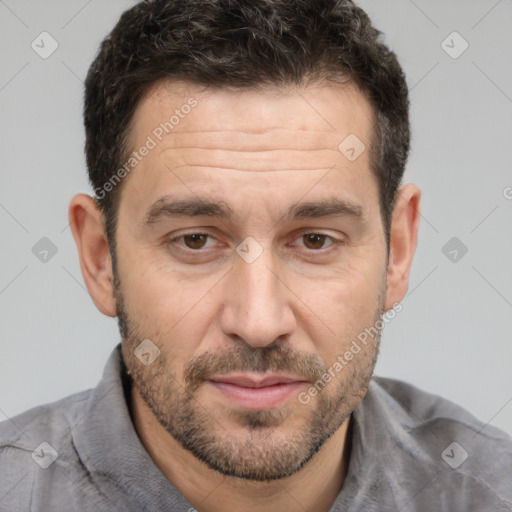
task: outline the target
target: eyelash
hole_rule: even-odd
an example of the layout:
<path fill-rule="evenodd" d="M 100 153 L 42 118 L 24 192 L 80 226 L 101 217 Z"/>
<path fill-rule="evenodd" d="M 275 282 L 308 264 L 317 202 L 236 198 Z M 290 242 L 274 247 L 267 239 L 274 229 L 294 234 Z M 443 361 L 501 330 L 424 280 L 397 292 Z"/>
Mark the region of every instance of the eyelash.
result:
<path fill-rule="evenodd" d="M 312 253 L 325 253 L 324 251 L 337 244 L 342 244 L 343 241 L 335 238 L 325 233 L 312 231 L 305 231 L 300 234 L 296 239 L 301 239 L 308 235 L 319 235 L 325 237 L 327 241 L 331 241 L 330 245 L 327 246 L 320 249 L 305 249 Z M 174 243 L 186 236 L 195 235 L 203 235 L 211 238 L 216 239 L 211 233 L 205 232 L 191 232 L 182 234 L 169 240 L 169 243 Z M 179 248 L 191 254 L 200 254 L 206 252 L 206 249 L 192 249 L 183 245 Z"/>

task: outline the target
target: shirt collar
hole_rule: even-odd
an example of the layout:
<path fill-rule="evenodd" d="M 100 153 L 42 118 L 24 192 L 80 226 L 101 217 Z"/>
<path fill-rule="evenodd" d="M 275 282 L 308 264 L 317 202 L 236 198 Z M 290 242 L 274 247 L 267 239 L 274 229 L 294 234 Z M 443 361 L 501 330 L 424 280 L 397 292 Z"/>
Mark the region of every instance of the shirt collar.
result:
<path fill-rule="evenodd" d="M 121 343 L 113 351 L 108 360 L 101 380 L 93 391 L 83 418 L 72 429 L 73 438 L 77 452 L 82 462 L 87 468 L 95 482 L 111 500 L 114 496 L 125 496 L 131 510 L 136 503 L 138 510 L 157 511 L 172 509 L 186 511 L 193 508 L 188 502 L 167 479 L 155 464 L 143 446 L 133 426 L 127 399 L 130 385 L 121 353 Z"/>

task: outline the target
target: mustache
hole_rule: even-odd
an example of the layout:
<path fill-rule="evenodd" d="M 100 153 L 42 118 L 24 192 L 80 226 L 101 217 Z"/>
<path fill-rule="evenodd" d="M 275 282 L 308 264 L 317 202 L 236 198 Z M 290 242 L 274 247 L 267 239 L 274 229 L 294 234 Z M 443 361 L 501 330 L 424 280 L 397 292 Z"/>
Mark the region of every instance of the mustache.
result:
<path fill-rule="evenodd" d="M 328 368 L 324 360 L 318 355 L 302 353 L 283 345 L 272 344 L 262 348 L 253 348 L 247 345 L 240 345 L 235 348 L 215 354 L 208 352 L 198 355 L 188 362 L 184 369 L 184 378 L 185 384 L 190 391 L 194 391 L 205 381 L 215 376 L 225 375 L 232 372 L 285 372 L 290 373 L 304 380 L 315 382 L 327 372 Z"/>

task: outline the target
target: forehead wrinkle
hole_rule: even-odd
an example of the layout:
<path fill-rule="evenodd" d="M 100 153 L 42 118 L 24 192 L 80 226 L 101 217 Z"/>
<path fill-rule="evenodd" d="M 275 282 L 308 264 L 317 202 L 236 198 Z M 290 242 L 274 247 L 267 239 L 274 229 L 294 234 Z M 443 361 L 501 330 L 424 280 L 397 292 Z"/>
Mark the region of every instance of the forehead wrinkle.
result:
<path fill-rule="evenodd" d="M 275 130 L 263 133 L 253 134 L 238 130 L 225 130 L 221 131 L 202 131 L 174 132 L 164 137 L 162 141 L 164 146 L 158 154 L 162 154 L 171 149 L 191 149 L 204 150 L 257 152 L 272 151 L 318 151 L 327 150 L 338 151 L 338 147 L 343 137 L 336 134 L 298 130 L 279 130 L 280 133 L 284 132 L 290 134 L 285 137 L 279 137 Z"/>
<path fill-rule="evenodd" d="M 332 166 L 328 167 L 312 168 L 308 169 L 302 168 L 298 168 L 274 169 L 270 170 L 266 169 L 256 170 L 246 170 L 235 168 L 210 165 L 198 164 L 190 164 L 186 164 L 178 165 L 173 166 L 173 170 L 185 168 L 212 169 L 222 171 L 259 174 L 263 173 L 267 174 L 268 173 L 305 172 L 313 172 L 326 171 L 334 167 Z"/>
<path fill-rule="evenodd" d="M 262 135 L 276 131 L 287 131 L 291 132 L 333 134 L 332 130 L 313 130 L 298 128 L 287 128 L 280 126 L 271 127 L 263 129 L 248 130 L 247 127 L 243 128 L 238 128 L 230 130 L 226 129 L 219 130 L 213 129 L 208 130 L 200 129 L 196 130 L 184 129 L 178 124 L 176 128 L 172 133 L 174 134 L 183 133 L 183 134 L 198 133 L 204 134 L 205 133 L 219 134 L 226 133 L 239 133 L 245 135 Z"/>
<path fill-rule="evenodd" d="M 326 170 L 336 166 L 344 167 L 343 156 L 337 149 L 323 149 L 302 151 L 298 149 L 262 149 L 258 151 L 247 150 L 204 149 L 195 147 L 190 149 L 182 148 L 164 148 L 155 158 L 156 162 L 168 160 L 168 165 L 174 169 L 190 168 L 207 169 L 228 170 L 243 172 L 266 172 L 317 171 Z M 360 169 L 366 159 L 362 158 L 355 165 L 350 163 L 350 169 Z"/>

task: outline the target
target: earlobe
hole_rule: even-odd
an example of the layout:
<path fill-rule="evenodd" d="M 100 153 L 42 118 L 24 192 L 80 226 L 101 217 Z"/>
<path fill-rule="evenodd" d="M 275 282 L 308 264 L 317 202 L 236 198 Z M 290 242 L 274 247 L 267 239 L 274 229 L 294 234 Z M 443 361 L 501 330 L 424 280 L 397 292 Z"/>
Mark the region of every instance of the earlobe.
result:
<path fill-rule="evenodd" d="M 395 303 L 400 302 L 404 297 L 408 288 L 410 270 L 417 242 L 420 214 L 420 204 L 421 192 L 417 186 L 410 184 L 401 188 L 398 192 L 393 213 L 391 232 L 390 249 L 387 273 L 386 311 L 391 309 Z"/>
<path fill-rule="evenodd" d="M 113 276 L 110 252 L 104 226 L 103 215 L 96 202 L 93 198 L 85 194 L 78 194 L 72 198 L 69 208 L 69 222 L 78 251 L 83 278 L 93 301 L 98 309 L 104 314 L 112 317 L 116 317 L 116 308 L 113 290 Z"/>

